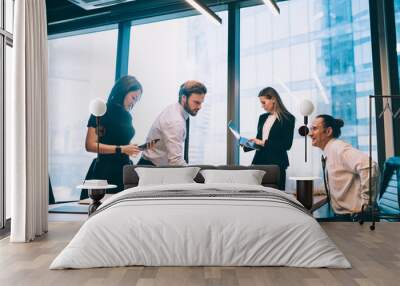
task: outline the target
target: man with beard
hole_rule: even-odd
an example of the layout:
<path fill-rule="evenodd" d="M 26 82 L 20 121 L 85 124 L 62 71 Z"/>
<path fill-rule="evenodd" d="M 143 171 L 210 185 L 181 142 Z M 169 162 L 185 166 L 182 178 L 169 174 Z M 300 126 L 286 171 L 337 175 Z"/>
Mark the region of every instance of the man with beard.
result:
<path fill-rule="evenodd" d="M 174 166 L 184 166 L 188 164 L 188 137 L 189 116 L 196 116 L 201 107 L 208 89 L 201 83 L 197 81 L 192 80 L 184 82 L 180 87 L 178 102 L 165 108 L 153 123 L 145 142 L 149 142 L 156 139 L 161 139 L 153 148 L 145 150 L 137 165 Z"/>

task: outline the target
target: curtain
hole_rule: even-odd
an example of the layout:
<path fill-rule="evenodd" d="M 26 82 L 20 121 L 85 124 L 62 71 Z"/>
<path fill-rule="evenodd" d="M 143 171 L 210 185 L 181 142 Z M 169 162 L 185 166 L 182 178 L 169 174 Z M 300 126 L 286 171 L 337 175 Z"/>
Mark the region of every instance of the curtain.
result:
<path fill-rule="evenodd" d="M 15 2 L 14 29 L 14 46 L 13 50 L 14 70 L 12 76 L 12 84 L 13 92 L 9 104 L 10 108 L 7 117 L 12 127 L 6 132 L 10 143 L 7 147 L 10 171 L 11 205 L 11 242 L 27 242 L 32 240 L 46 232 L 48 228 L 48 166 L 47 155 L 48 143 L 47 124 L 48 71 L 47 28 L 45 0 L 19 0 Z"/>

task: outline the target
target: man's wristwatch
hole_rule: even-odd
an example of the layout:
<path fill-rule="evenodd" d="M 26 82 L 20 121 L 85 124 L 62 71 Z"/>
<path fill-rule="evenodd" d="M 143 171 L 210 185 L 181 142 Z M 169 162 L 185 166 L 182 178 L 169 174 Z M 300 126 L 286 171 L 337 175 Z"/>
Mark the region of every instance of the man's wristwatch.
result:
<path fill-rule="evenodd" d="M 121 146 L 117 145 L 115 149 L 115 153 L 117 154 L 121 154 L 122 152 L 121 153 L 122 149 L 121 151 Z"/>

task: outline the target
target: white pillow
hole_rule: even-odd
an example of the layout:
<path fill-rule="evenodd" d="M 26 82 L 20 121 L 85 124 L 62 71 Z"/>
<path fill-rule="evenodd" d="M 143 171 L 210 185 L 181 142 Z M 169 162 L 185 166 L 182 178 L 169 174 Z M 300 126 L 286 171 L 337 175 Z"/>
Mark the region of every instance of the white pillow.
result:
<path fill-rule="evenodd" d="M 261 185 L 262 179 L 266 172 L 261 170 L 202 170 L 201 173 L 205 180 L 205 183 L 231 183 L 242 184 L 257 185 Z"/>
<path fill-rule="evenodd" d="M 195 183 L 193 179 L 195 178 L 200 169 L 199 167 L 193 167 L 171 168 L 148 168 L 138 167 L 134 169 L 138 175 L 139 179 L 138 186 L 158 185 L 173 184 Z"/>

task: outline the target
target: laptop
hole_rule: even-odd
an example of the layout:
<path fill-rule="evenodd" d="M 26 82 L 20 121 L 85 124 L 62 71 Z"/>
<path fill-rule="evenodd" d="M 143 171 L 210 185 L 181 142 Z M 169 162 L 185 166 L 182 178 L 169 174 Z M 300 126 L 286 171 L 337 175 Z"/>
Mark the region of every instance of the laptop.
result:
<path fill-rule="evenodd" d="M 261 147 L 253 142 L 249 141 L 250 140 L 246 138 L 241 136 L 237 129 L 232 121 L 229 121 L 228 126 L 228 128 L 233 135 L 239 143 L 239 144 L 251 149 L 257 150 L 261 149 L 259 148 Z"/>

